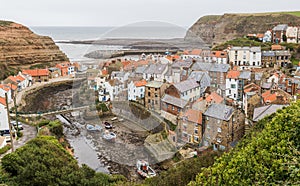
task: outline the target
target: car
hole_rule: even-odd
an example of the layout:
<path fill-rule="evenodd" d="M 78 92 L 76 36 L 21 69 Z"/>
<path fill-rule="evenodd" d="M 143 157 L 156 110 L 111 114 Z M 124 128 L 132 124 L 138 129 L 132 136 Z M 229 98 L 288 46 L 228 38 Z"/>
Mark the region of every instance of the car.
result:
<path fill-rule="evenodd" d="M 118 119 L 117 117 L 114 117 L 110 120 L 113 121 L 114 121 Z"/>
<path fill-rule="evenodd" d="M 123 118 L 119 118 L 118 121 L 121 122 L 125 120 Z"/>
<path fill-rule="evenodd" d="M 113 125 L 107 122 L 104 122 L 105 128 L 108 129 L 112 129 L 113 127 Z"/>
<path fill-rule="evenodd" d="M 19 130 L 23 130 L 23 126 L 21 122 L 18 122 L 18 126 Z M 17 128 L 17 124 L 16 121 L 11 121 L 11 124 L 16 128 Z"/>
<path fill-rule="evenodd" d="M 10 135 L 3 135 L 5 138 L 6 142 L 11 142 L 11 138 Z"/>

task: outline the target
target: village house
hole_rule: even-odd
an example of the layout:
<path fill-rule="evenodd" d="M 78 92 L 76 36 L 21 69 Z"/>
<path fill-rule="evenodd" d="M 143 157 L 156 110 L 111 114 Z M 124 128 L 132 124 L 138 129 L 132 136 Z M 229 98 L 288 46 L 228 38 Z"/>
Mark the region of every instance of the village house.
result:
<path fill-rule="evenodd" d="M 0 122 L 0 132 L 3 133 L 9 133 L 9 129 L 8 116 L 6 106 L 6 101 L 4 97 L 0 97 L 0 119 L 1 117 Z"/>
<path fill-rule="evenodd" d="M 275 51 L 263 51 L 262 54 L 262 66 L 265 67 L 273 67 L 274 65 L 275 63 L 276 65 L 276 60 Z"/>
<path fill-rule="evenodd" d="M 282 83 L 283 84 L 279 85 L 281 89 L 293 96 L 298 95 L 296 94 L 300 94 L 300 79 L 294 78 L 285 78 Z"/>
<path fill-rule="evenodd" d="M 177 61 L 173 63 L 171 67 L 172 71 L 171 75 L 172 77 L 172 81 L 173 83 L 177 83 L 181 81 L 183 81 L 187 79 L 191 71 L 191 67 L 193 63 L 192 61 L 187 60 L 185 61 Z"/>
<path fill-rule="evenodd" d="M 289 26 L 286 31 L 287 43 L 298 43 L 298 30 L 299 28 L 295 26 Z"/>
<path fill-rule="evenodd" d="M 97 77 L 95 77 L 96 89 L 97 90 L 98 90 L 102 87 L 104 87 L 104 83 L 108 81 L 109 78 L 108 71 L 104 69 L 103 70 L 102 69 Z"/>
<path fill-rule="evenodd" d="M 286 50 L 281 50 L 283 51 L 275 51 L 276 63 L 277 67 L 286 67 L 290 64 L 291 64 L 290 58 L 291 60 L 291 55 L 290 51 Z"/>
<path fill-rule="evenodd" d="M 22 74 L 31 76 L 32 77 L 32 81 L 35 82 L 49 81 L 49 70 L 47 69 L 27 69 L 29 70 L 24 70 L 23 69 Z"/>
<path fill-rule="evenodd" d="M 6 93 L 8 97 L 8 102 L 11 103 L 13 99 L 13 95 L 12 90 L 7 84 L 0 84 L 0 97 L 3 97 L 4 99 Z"/>
<path fill-rule="evenodd" d="M 14 84 L 16 87 L 17 85 L 18 91 L 20 91 L 28 86 L 29 84 L 28 80 L 23 76 L 24 75 L 19 74 L 16 76 L 10 76 L 4 80 L 4 83 L 8 84 L 9 83 Z"/>
<path fill-rule="evenodd" d="M 188 101 L 182 99 L 166 94 L 165 94 L 161 100 L 161 116 L 170 121 L 174 124 L 176 125 L 178 124 L 178 120 L 180 116 L 181 113 L 185 111 L 186 106 L 188 105 Z"/>
<path fill-rule="evenodd" d="M 245 86 L 244 87 L 243 92 L 244 90 L 243 97 L 243 101 L 242 108 L 244 111 L 247 118 L 248 116 L 248 109 L 250 105 L 249 102 L 250 98 L 251 98 L 256 95 L 260 95 L 261 94 L 261 90 L 260 86 L 259 86 L 254 83 L 251 83 Z"/>
<path fill-rule="evenodd" d="M 118 99 L 120 95 L 124 89 L 124 83 L 123 83 L 117 79 L 112 79 L 107 82 L 104 83 L 104 86 L 99 88 L 99 100 L 104 101 L 108 101 L 106 100 L 110 99 L 110 101 L 114 101 L 117 97 Z M 108 97 L 109 94 L 109 99 Z"/>
<path fill-rule="evenodd" d="M 202 143 L 203 146 L 208 146 L 212 145 L 215 150 L 225 150 L 229 148 L 235 144 L 235 142 L 239 140 L 244 134 L 244 126 L 243 122 L 236 119 L 237 117 L 234 108 L 223 104 L 211 104 L 208 108 L 204 114 L 204 124 L 205 128 Z"/>
<path fill-rule="evenodd" d="M 266 31 L 263 37 L 262 43 L 263 41 L 264 43 L 267 42 L 272 42 L 272 30 L 267 30 L 269 31 Z"/>
<path fill-rule="evenodd" d="M 144 103 L 146 108 L 149 109 L 156 110 L 154 111 L 160 112 L 161 110 L 161 98 L 164 96 L 166 88 L 169 86 L 167 85 L 169 84 L 158 81 L 151 81 L 147 83 L 145 87 L 145 101 Z"/>
<path fill-rule="evenodd" d="M 215 92 L 210 93 L 212 94 L 208 94 L 203 97 L 201 97 L 193 103 L 192 108 L 192 109 L 200 111 L 203 113 L 205 112 L 209 105 L 214 104 L 212 103 L 216 103 L 219 104 L 224 102 L 224 98 L 220 96 L 220 95 Z"/>
<path fill-rule="evenodd" d="M 193 64 L 192 69 L 194 71 L 199 71 L 208 72 L 208 74 L 210 78 L 210 82 L 211 86 L 210 87 L 215 90 L 221 85 L 225 84 L 225 81 L 227 73 L 231 65 L 225 64 L 209 63 L 197 62 Z"/>
<path fill-rule="evenodd" d="M 147 80 L 147 81 L 151 80 L 163 82 L 165 79 L 165 74 L 166 74 L 168 70 L 168 66 L 169 65 L 165 64 L 155 63 L 157 64 L 152 64 L 148 66 L 148 68 L 144 71 L 143 75 L 143 79 Z"/>
<path fill-rule="evenodd" d="M 75 74 L 75 66 L 74 66 L 69 62 L 66 62 L 62 63 L 58 64 L 57 63 L 56 68 L 60 69 L 61 73 L 60 72 L 61 76 L 67 76 Z"/>
<path fill-rule="evenodd" d="M 50 67 L 52 68 L 48 68 L 50 74 L 50 78 L 59 78 L 57 77 L 61 76 L 61 70 L 60 69 L 55 67 Z"/>
<path fill-rule="evenodd" d="M 193 71 L 190 75 L 188 79 L 192 79 L 197 81 L 196 82 L 200 85 L 200 97 L 203 96 L 206 91 L 210 88 L 211 84 L 211 79 L 208 74 L 207 72 L 201 71 Z"/>
<path fill-rule="evenodd" d="M 269 90 L 263 93 L 262 94 L 263 103 L 267 105 L 272 104 L 277 104 L 284 105 L 289 104 L 292 100 L 292 96 L 283 90 L 279 89 L 271 89 L 273 90 Z"/>
<path fill-rule="evenodd" d="M 179 126 L 180 136 L 181 134 L 180 138 L 183 142 L 190 143 L 199 146 L 200 142 L 201 144 L 203 133 L 204 133 L 202 125 L 203 121 L 202 120 L 202 112 L 201 112 L 197 110 L 189 109 L 185 111 L 180 119 Z"/>
<path fill-rule="evenodd" d="M 229 63 L 235 66 L 240 66 L 238 67 L 242 70 L 252 68 L 260 68 L 262 64 L 261 61 L 261 47 L 231 47 L 228 52 Z"/>
<path fill-rule="evenodd" d="M 199 82 L 198 84 L 195 79 L 189 79 L 184 81 L 170 85 L 166 90 L 165 93 L 172 96 L 188 101 L 192 102 L 197 100 L 200 97 L 201 91 Z"/>
<path fill-rule="evenodd" d="M 145 87 L 147 83 L 147 81 L 146 80 L 143 80 L 139 81 L 131 81 L 128 85 L 128 98 L 129 102 L 131 100 L 135 101 L 141 99 L 143 99 L 145 95 Z"/>
<path fill-rule="evenodd" d="M 188 50 L 184 51 L 185 52 L 181 55 L 181 59 L 185 60 L 188 59 L 202 59 L 201 53 L 202 55 L 202 49 L 194 49 L 191 51 L 186 51 Z"/>
<path fill-rule="evenodd" d="M 228 60 L 228 56 L 226 51 L 212 51 L 211 54 L 212 62 L 214 62 L 218 64 L 227 64 Z"/>
<path fill-rule="evenodd" d="M 278 43 L 284 42 L 284 36 L 286 36 L 287 28 L 288 30 L 288 25 L 284 24 L 282 24 L 275 26 L 272 30 L 272 39 L 273 43 L 279 44 Z"/>
<path fill-rule="evenodd" d="M 111 79 L 118 79 L 120 81 L 124 83 L 124 82 L 128 80 L 130 73 L 122 71 L 113 71 L 111 74 Z"/>

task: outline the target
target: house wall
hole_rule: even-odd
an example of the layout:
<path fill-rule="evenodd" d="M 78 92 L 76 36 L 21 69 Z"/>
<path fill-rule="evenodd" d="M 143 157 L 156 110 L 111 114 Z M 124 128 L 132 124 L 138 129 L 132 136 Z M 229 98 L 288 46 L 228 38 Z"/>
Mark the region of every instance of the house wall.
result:
<path fill-rule="evenodd" d="M 242 49 L 240 50 L 235 50 L 231 49 L 233 50 L 229 50 L 228 54 L 229 58 L 229 62 L 232 62 L 234 66 L 238 66 L 242 69 L 257 68 L 261 66 L 261 52 L 255 52 L 255 53 L 249 50 Z"/>
<path fill-rule="evenodd" d="M 1 117 L 0 122 L 0 131 L 9 130 L 8 118 L 7 113 L 6 107 L 4 105 L 0 104 L 0 119 Z"/>
<path fill-rule="evenodd" d="M 174 97 L 179 98 L 181 97 L 179 92 L 178 91 L 175 87 L 176 86 L 172 85 L 166 89 L 165 92 L 167 94 Z"/>
<path fill-rule="evenodd" d="M 228 97 L 234 100 L 237 100 L 238 96 L 238 79 L 233 79 L 227 78 L 226 81 L 226 97 Z"/>
<path fill-rule="evenodd" d="M 161 109 L 161 99 L 164 94 L 165 88 L 166 90 L 166 86 L 164 83 L 160 88 L 148 87 L 146 85 L 145 90 L 145 107 L 148 109 L 152 109 L 158 111 L 162 110 Z"/>
<path fill-rule="evenodd" d="M 181 118 L 179 126 L 180 128 L 180 136 L 178 137 L 182 138 L 180 139 L 187 143 L 191 143 L 197 145 L 198 145 L 201 143 L 203 134 L 202 131 L 202 125 L 197 123 L 192 122 L 187 120 L 183 117 L 184 118 Z"/>
<path fill-rule="evenodd" d="M 0 97 L 6 98 L 5 97 L 5 93 L 7 93 L 8 98 L 8 102 L 10 103 L 13 101 L 12 97 L 13 99 L 12 94 L 11 88 L 10 90 L 6 92 L 6 91 L 0 88 Z"/>

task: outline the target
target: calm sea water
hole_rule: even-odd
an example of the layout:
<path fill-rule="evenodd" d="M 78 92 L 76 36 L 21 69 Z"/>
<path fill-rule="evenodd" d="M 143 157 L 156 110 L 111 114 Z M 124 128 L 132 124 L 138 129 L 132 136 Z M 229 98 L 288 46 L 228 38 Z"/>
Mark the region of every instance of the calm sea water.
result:
<path fill-rule="evenodd" d="M 120 38 L 127 39 L 125 38 L 136 39 L 162 39 L 183 38 L 186 33 L 186 28 L 171 25 L 153 26 L 142 26 L 139 25 L 135 26 L 113 27 L 31 27 L 31 30 L 40 35 L 49 36 L 56 42 L 60 41 L 89 40 L 93 40 L 111 38 Z M 95 50 L 118 50 L 123 48 L 123 46 L 96 46 L 76 44 L 65 44 L 57 43 L 57 44 L 63 52 L 67 54 L 71 61 L 76 61 L 87 60 L 87 58 L 83 57 L 87 52 Z"/>

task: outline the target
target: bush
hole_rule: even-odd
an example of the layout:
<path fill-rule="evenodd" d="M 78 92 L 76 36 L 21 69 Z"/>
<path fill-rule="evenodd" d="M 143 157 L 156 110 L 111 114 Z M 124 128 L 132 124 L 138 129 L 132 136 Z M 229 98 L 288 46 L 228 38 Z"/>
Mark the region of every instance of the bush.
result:
<path fill-rule="evenodd" d="M 9 150 L 11 149 L 11 145 L 7 144 L 9 145 L 7 145 L 0 149 L 0 154 L 4 154 L 5 153 Z"/>
<path fill-rule="evenodd" d="M 50 120 L 42 120 L 42 121 L 38 123 L 38 127 L 41 127 L 49 124 L 50 122 Z"/>
<path fill-rule="evenodd" d="M 19 138 L 23 136 L 23 133 L 19 131 L 17 133 L 17 137 L 19 137 Z"/>
<path fill-rule="evenodd" d="M 60 121 L 56 120 L 57 121 L 51 121 L 48 126 L 49 129 L 51 133 L 52 133 L 58 137 L 59 138 L 61 138 L 63 135 L 63 127 Z"/>

